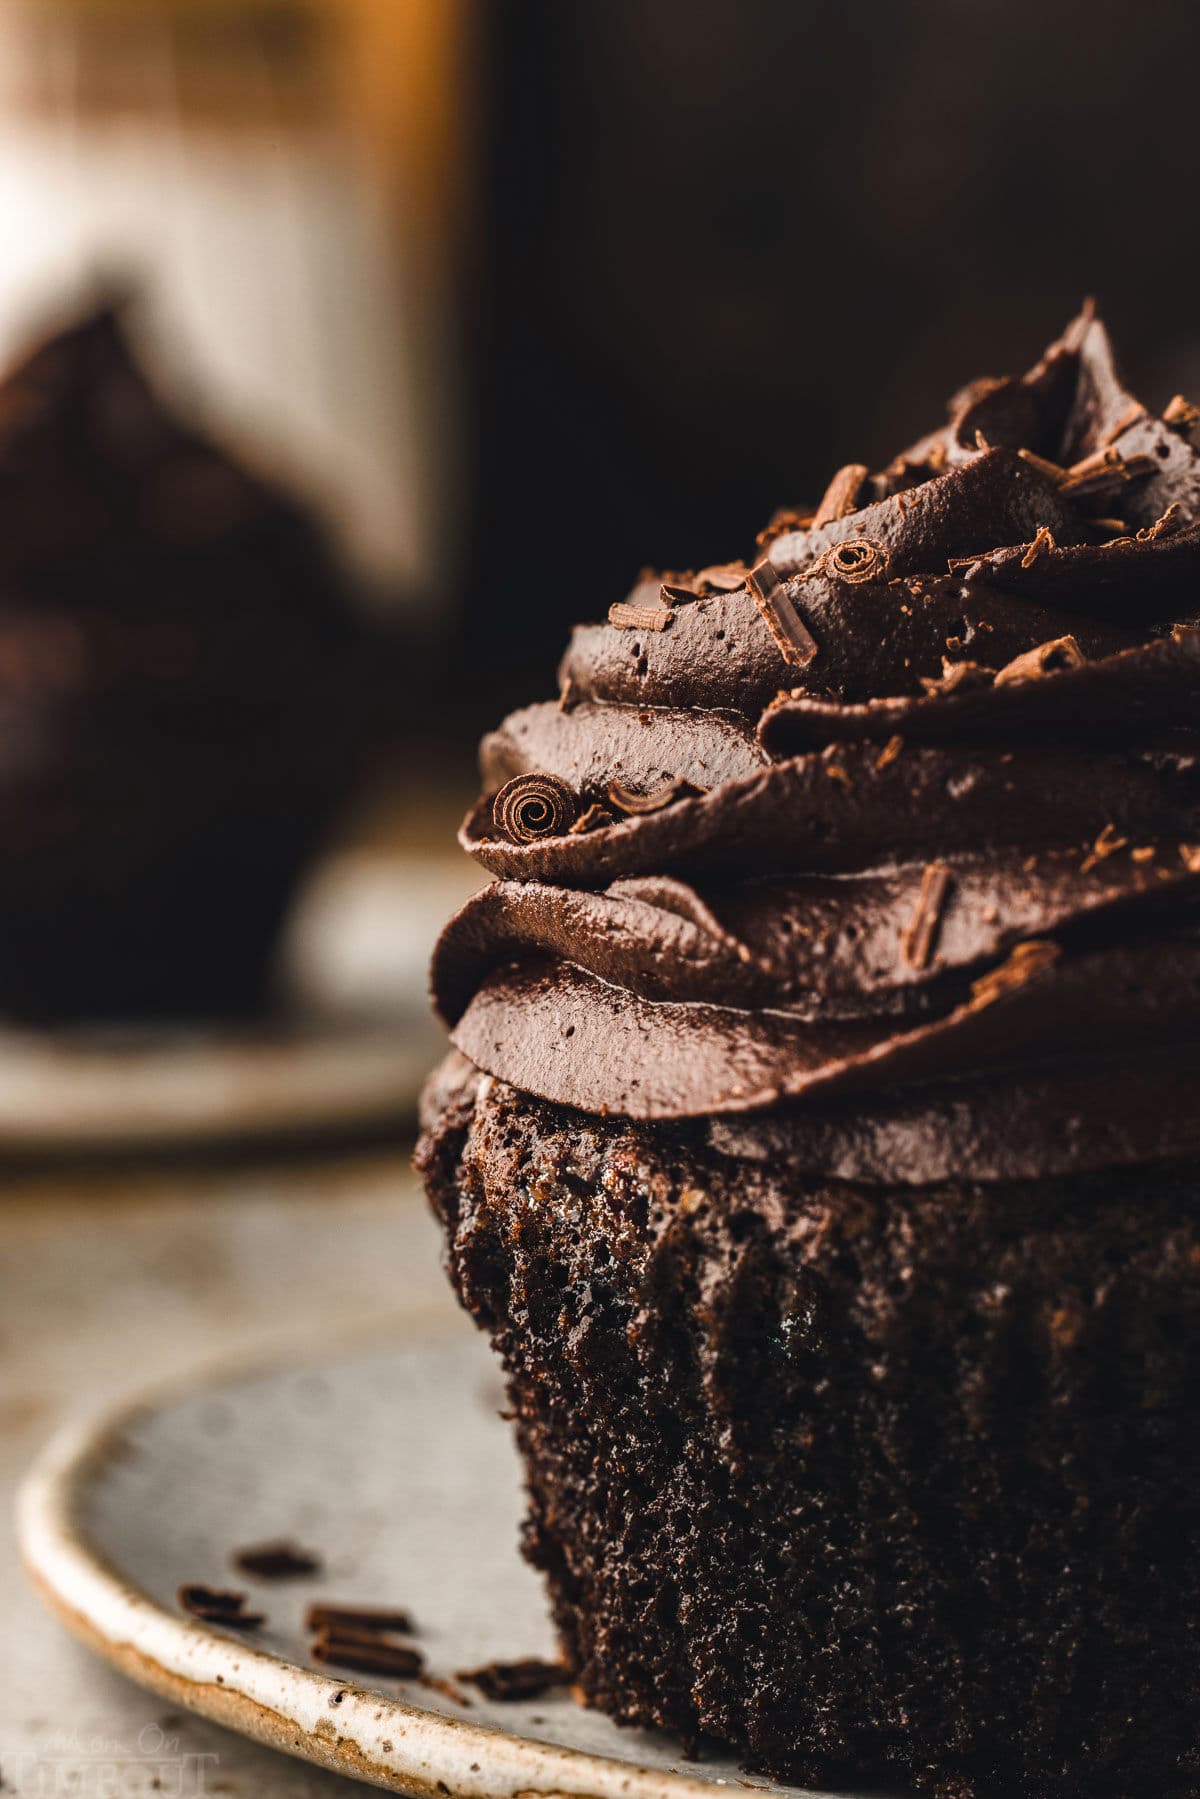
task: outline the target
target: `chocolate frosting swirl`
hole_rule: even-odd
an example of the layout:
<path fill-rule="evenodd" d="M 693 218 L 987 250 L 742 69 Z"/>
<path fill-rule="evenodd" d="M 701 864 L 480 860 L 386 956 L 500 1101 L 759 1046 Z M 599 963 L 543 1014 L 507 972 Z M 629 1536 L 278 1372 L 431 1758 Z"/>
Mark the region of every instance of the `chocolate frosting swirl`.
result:
<path fill-rule="evenodd" d="M 450 922 L 434 954 L 433 994 L 459 1048 L 482 1070 L 552 1102 L 640 1119 L 701 1119 L 721 1154 L 787 1157 L 815 1173 L 864 1180 L 1016 1177 L 1200 1153 L 1200 1122 L 1189 1096 L 1200 1059 L 1200 458 L 1191 436 L 1194 409 L 1177 400 L 1156 418 L 1122 387 L 1104 326 L 1089 306 L 1024 377 L 975 382 L 952 400 L 947 423 L 872 476 L 857 465 L 838 472 L 813 512 L 777 515 L 750 560 L 689 574 L 645 574 L 605 624 L 577 627 L 560 669 L 561 699 L 514 713 L 481 747 L 484 794 L 460 832 L 465 849 L 497 877 Z M 505 834 L 492 799 L 505 784 L 535 772 L 571 790 L 560 833 Z"/>

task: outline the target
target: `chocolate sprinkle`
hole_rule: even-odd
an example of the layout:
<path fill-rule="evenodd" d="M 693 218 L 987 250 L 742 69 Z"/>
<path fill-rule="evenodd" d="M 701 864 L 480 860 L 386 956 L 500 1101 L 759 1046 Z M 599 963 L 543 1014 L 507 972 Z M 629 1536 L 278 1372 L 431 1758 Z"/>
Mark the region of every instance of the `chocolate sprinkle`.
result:
<path fill-rule="evenodd" d="M 473 1670 L 459 1670 L 457 1678 L 475 1686 L 489 1699 L 495 1701 L 516 1701 L 536 1698 L 553 1688 L 571 1685 L 572 1675 L 565 1665 L 534 1658 L 525 1658 L 509 1662 L 494 1661 Z"/>
<path fill-rule="evenodd" d="M 520 775 L 506 783 L 495 795 L 492 804 L 493 821 L 497 829 L 512 842 L 528 843 L 541 838 L 563 835 L 575 822 L 578 812 L 578 801 L 572 790 L 554 776 L 538 773 Z"/>
<path fill-rule="evenodd" d="M 246 1595 L 236 1591 L 214 1589 L 198 1583 L 180 1585 L 177 1595 L 178 1602 L 183 1609 L 195 1617 L 236 1629 L 255 1629 L 265 1622 L 265 1614 L 245 1612 Z"/>
<path fill-rule="evenodd" d="M 747 575 L 747 586 L 785 662 L 794 667 L 805 667 L 816 657 L 818 645 L 801 618 L 770 560 L 763 560 Z"/>
<path fill-rule="evenodd" d="M 315 1575 L 321 1571 L 322 1565 L 318 1557 L 283 1539 L 235 1551 L 232 1557 L 233 1564 L 243 1573 L 261 1580 L 277 1580 Z"/>
<path fill-rule="evenodd" d="M 357 1633 L 367 1632 L 411 1634 L 414 1628 L 410 1613 L 400 1608 L 380 1608 L 315 1601 L 308 1609 L 305 1618 L 305 1629 L 310 1632 Z"/>
<path fill-rule="evenodd" d="M 901 945 L 904 958 L 914 968 L 923 969 L 928 966 L 952 876 L 949 866 L 939 861 L 926 865 L 914 913 L 902 936 Z"/>
<path fill-rule="evenodd" d="M 321 1634 L 309 1649 L 313 1661 L 334 1664 L 354 1671 L 392 1676 L 402 1679 L 411 1679 L 422 1675 L 425 1660 L 420 1651 L 408 1645 L 394 1644 L 381 1637 L 376 1639 L 365 1636 L 341 1636 L 330 1632 Z"/>

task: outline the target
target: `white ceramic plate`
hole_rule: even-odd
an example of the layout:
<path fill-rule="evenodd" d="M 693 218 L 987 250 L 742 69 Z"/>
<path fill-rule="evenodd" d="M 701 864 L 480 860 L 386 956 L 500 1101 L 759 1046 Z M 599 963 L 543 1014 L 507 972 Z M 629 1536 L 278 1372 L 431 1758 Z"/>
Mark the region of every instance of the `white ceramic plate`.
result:
<path fill-rule="evenodd" d="M 428 1799 L 516 1799 L 517 1795 L 589 1795 L 596 1799 L 712 1799 L 714 1785 L 796 1794 L 743 1773 L 732 1761 L 683 1762 L 678 1744 L 664 1735 L 622 1731 L 560 1690 L 525 1703 L 489 1703 L 468 1687 L 469 1706 L 418 1685 L 320 1670 L 309 1660 L 302 1616 L 312 1599 L 406 1607 L 414 1615 L 429 1674 L 444 1678 L 493 1659 L 554 1655 L 554 1641 L 539 1580 L 519 1559 L 520 1476 L 507 1428 L 497 1417 L 502 1392 L 484 1343 L 462 1328 L 410 1329 L 393 1343 L 345 1350 L 316 1362 L 220 1375 L 131 1406 L 57 1439 L 28 1479 L 21 1497 L 18 1528 L 25 1562 L 46 1600 L 87 1644 L 141 1684 L 250 1737 L 378 1786 Z M 262 1631 L 241 1636 L 182 1615 L 174 1596 L 184 1581 L 241 1589 L 268 1618 Z M 284 1583 L 250 1582 L 230 1566 L 234 1549 L 282 1536 L 320 1554 L 321 1575 Z"/>

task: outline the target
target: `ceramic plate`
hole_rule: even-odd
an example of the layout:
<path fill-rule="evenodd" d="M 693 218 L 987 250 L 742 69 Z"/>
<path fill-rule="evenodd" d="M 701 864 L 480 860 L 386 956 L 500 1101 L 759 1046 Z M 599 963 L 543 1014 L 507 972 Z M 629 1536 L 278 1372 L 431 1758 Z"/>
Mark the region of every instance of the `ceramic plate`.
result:
<path fill-rule="evenodd" d="M 320 1669 L 310 1658 L 302 1618 L 312 1600 L 405 1607 L 413 1616 L 428 1675 L 447 1680 L 488 1661 L 555 1654 L 541 1583 L 516 1552 L 522 1490 L 496 1375 L 483 1341 L 460 1329 L 397 1327 L 395 1342 L 341 1351 L 320 1361 L 226 1374 L 141 1402 L 56 1440 L 27 1481 L 20 1500 L 19 1534 L 27 1567 L 50 1605 L 87 1644 L 141 1684 L 246 1735 L 380 1787 L 425 1798 L 514 1799 L 516 1795 L 591 1795 L 598 1799 L 711 1799 L 714 1786 L 792 1794 L 725 1761 L 686 1762 L 669 1736 L 619 1729 L 560 1690 L 523 1703 L 491 1703 L 463 1682 L 459 1699 L 418 1684 Z M 185 1581 L 243 1590 L 267 1622 L 244 1636 L 182 1615 L 175 1595 Z M 284 1582 L 248 1581 L 230 1563 L 237 1548 L 283 1537 L 321 1557 L 321 1574 Z"/>

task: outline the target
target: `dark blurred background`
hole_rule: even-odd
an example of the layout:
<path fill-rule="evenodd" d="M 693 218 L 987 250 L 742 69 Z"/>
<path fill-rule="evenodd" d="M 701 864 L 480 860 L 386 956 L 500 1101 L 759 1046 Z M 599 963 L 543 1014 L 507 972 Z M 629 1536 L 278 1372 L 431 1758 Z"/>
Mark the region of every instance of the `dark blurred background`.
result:
<path fill-rule="evenodd" d="M 602 611 L 645 562 L 686 568 L 742 552 L 775 505 L 814 498 L 841 460 L 881 461 L 939 417 L 944 398 L 971 375 L 1025 367 L 1091 290 L 1100 298 L 1134 381 L 1152 397 L 1200 385 L 1193 191 L 1200 10 L 1186 0 L 858 0 L 4 0 L 0 8 L 0 352 L 13 347 L 101 271 L 140 282 L 158 360 L 180 364 L 214 424 L 316 499 L 343 532 L 376 610 L 398 637 L 394 717 L 399 738 L 439 732 L 448 759 L 511 703 L 545 692 L 570 622 Z"/>
<path fill-rule="evenodd" d="M 1197 136 L 1189 73 L 1200 59 L 1200 7 L 1129 0 L 907 0 L 903 5 L 774 0 L 500 0 L 479 10 L 482 85 L 475 226 L 467 246 L 469 484 L 461 515 L 468 552 L 453 657 L 480 717 L 544 692 L 570 621 L 600 615 L 643 563 L 685 568 L 743 553 L 775 505 L 815 499 L 841 461 L 879 463 L 940 418 L 943 400 L 970 376 L 1025 368 L 1091 291 L 1098 296 L 1133 380 L 1151 398 L 1200 385 L 1197 243 L 1191 224 Z"/>

